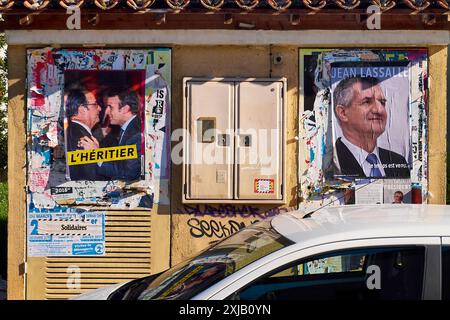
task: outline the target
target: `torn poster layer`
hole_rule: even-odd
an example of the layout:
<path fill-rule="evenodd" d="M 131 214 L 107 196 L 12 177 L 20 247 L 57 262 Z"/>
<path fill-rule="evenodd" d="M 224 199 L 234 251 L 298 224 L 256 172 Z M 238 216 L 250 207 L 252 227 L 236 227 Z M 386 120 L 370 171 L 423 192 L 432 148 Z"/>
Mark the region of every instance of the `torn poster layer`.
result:
<path fill-rule="evenodd" d="M 346 203 L 347 190 L 358 190 L 359 179 L 385 180 L 384 185 L 388 184 L 388 179 L 409 179 L 409 188 L 413 194 L 408 196 L 412 203 L 427 201 L 427 113 L 426 100 L 427 78 L 427 50 L 410 50 L 387 49 L 379 50 L 355 49 L 301 49 L 300 54 L 301 77 L 300 121 L 299 125 L 301 134 L 299 158 L 300 164 L 299 169 L 301 196 L 304 201 L 302 205 L 306 207 Z"/>
<path fill-rule="evenodd" d="M 134 50 L 130 49 L 117 50 L 111 49 L 64 49 L 46 48 L 28 51 L 28 175 L 29 205 L 34 208 L 53 208 L 62 205 L 95 205 L 118 209 L 130 209 L 138 207 L 151 208 L 154 203 L 169 204 L 168 183 L 170 168 L 170 99 L 171 51 L 167 49 Z"/>

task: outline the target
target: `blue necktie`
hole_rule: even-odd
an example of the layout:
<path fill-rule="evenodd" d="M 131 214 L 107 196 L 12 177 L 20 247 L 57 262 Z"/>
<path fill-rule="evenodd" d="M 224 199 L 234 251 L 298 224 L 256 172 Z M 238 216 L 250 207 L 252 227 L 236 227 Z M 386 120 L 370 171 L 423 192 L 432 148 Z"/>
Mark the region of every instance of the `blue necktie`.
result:
<path fill-rule="evenodd" d="M 377 165 L 379 162 L 377 156 L 374 154 L 372 153 L 368 155 L 366 159 L 369 164 L 371 164 L 370 178 L 371 177 L 382 177 L 381 171 L 379 169 Z"/>
<path fill-rule="evenodd" d="M 119 137 L 119 145 L 120 145 L 124 132 L 124 131 L 121 127 Z"/>

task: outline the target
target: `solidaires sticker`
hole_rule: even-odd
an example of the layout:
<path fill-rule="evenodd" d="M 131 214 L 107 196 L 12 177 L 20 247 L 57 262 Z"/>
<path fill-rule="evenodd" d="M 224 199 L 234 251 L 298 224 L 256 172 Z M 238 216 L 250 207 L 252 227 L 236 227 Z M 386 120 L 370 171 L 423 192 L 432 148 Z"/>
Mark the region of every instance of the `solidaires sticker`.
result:
<path fill-rule="evenodd" d="M 81 213 L 68 211 L 59 213 L 51 212 L 28 213 L 28 256 L 63 256 L 86 255 L 105 255 L 104 219 L 104 212 L 87 212 Z"/>

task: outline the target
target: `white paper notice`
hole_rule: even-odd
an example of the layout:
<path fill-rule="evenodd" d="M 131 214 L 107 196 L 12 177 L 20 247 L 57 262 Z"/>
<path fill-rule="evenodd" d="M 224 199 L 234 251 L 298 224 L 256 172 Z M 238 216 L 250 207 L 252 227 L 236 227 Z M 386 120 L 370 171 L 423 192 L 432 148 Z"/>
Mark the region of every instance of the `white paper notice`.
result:
<path fill-rule="evenodd" d="M 383 180 L 361 180 L 356 182 L 355 191 L 355 204 L 383 204 Z"/>

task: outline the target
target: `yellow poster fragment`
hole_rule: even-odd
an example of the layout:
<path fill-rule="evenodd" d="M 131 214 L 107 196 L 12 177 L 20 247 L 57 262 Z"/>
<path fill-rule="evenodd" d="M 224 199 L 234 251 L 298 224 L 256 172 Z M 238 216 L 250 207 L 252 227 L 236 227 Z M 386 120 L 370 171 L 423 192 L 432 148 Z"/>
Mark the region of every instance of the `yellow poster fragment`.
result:
<path fill-rule="evenodd" d="M 67 158 L 68 165 L 72 165 L 87 164 L 101 162 L 115 161 L 122 160 L 133 159 L 138 157 L 136 145 L 127 145 L 125 146 L 111 147 L 105 148 L 101 148 L 89 150 L 80 150 L 67 152 Z"/>

